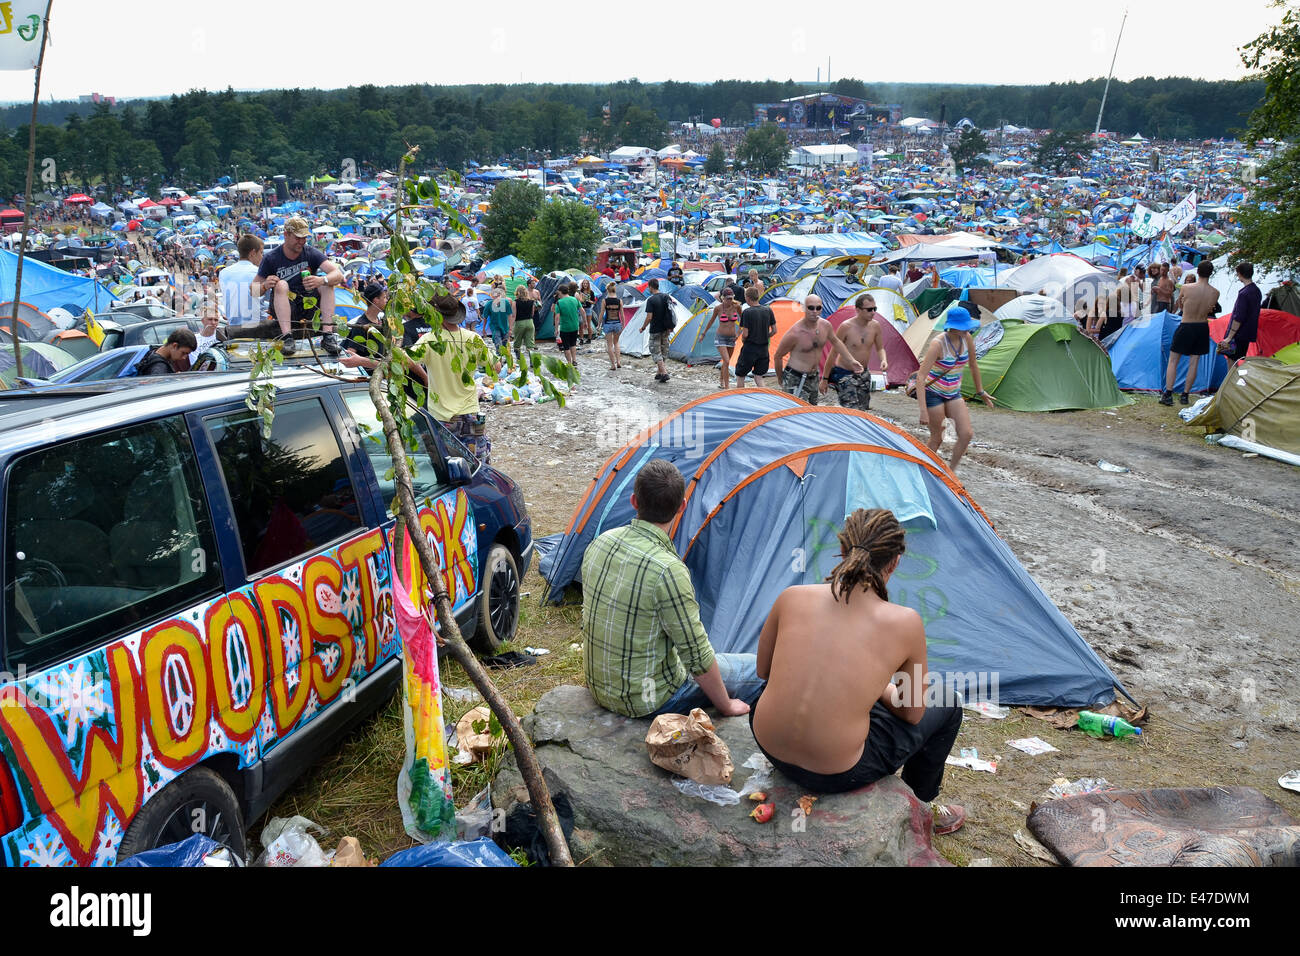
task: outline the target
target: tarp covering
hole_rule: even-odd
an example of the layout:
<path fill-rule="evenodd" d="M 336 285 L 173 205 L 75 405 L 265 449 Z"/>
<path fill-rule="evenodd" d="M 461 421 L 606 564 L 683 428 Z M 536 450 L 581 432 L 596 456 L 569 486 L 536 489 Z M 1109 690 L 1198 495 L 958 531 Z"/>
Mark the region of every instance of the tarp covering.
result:
<path fill-rule="evenodd" d="M 1300 455 L 1300 364 L 1286 364 L 1274 358 L 1257 357 L 1243 359 L 1231 369 L 1208 407 L 1187 424 L 1195 426 L 1203 426 L 1212 431 L 1231 433 L 1255 442 Z"/>
<path fill-rule="evenodd" d="M 1112 408 L 1129 404 L 1132 400 L 1120 393 L 1106 353 L 1072 323 L 1029 324 L 1013 320 L 999 320 L 1003 330 L 1002 339 L 978 360 L 984 388 L 998 405 L 1021 411 L 1045 411 Z M 972 400 L 976 390 L 969 365 L 963 377 L 962 396 Z"/>
<path fill-rule="evenodd" d="M 1109 353 L 1113 374 L 1120 389 L 1161 391 L 1165 388 L 1166 371 L 1174 333 L 1180 323 L 1179 316 L 1164 312 L 1138 319 L 1117 331 L 1103 342 Z M 1227 360 L 1212 349 L 1209 355 L 1200 357 L 1195 381 L 1188 387 L 1185 381 L 1190 362 L 1188 356 L 1180 360 L 1175 386 L 1175 391 L 1208 392 L 1218 387 L 1227 373 Z"/>
<path fill-rule="evenodd" d="M 21 300 L 43 311 L 74 304 L 79 310 L 106 311 L 109 303 L 118 298 L 94 279 L 73 275 L 40 260 L 26 257 L 24 262 Z M 13 301 L 18 258 L 16 253 L 0 249 L 0 300 Z"/>
<path fill-rule="evenodd" d="M 755 248 L 757 252 L 768 252 L 783 256 L 791 256 L 801 254 L 826 254 L 835 252 L 857 254 L 877 252 L 885 248 L 879 238 L 869 233 L 847 232 L 841 233 L 806 235 L 787 233 L 774 233 L 758 238 Z"/>

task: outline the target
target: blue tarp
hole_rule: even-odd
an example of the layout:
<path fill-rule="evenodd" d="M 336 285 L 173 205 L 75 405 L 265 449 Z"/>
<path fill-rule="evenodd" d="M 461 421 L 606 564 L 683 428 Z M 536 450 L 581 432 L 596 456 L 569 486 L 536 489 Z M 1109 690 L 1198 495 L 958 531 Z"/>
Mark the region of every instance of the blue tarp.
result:
<path fill-rule="evenodd" d="M 1178 315 L 1163 312 L 1156 315 L 1136 320 L 1108 337 L 1103 344 L 1110 355 L 1113 372 L 1120 389 L 1160 391 L 1164 389 L 1167 365 L 1171 350 L 1172 338 L 1180 322 Z M 1217 389 L 1227 375 L 1228 365 L 1226 358 L 1218 354 L 1212 343 L 1210 355 L 1200 357 L 1195 381 L 1190 389 L 1184 384 L 1191 359 L 1185 357 L 1180 361 L 1175 386 L 1176 391 L 1204 392 Z"/>
<path fill-rule="evenodd" d="M 53 308 L 75 304 L 80 310 L 106 311 L 110 302 L 118 300 L 116 296 L 100 283 L 91 278 L 73 275 L 40 260 L 26 257 L 24 261 L 21 300 L 47 312 Z M 12 301 L 14 297 L 18 254 L 0 249 L 0 301 Z"/>
<path fill-rule="evenodd" d="M 526 272 L 531 273 L 530 267 L 515 255 L 507 255 L 486 264 L 479 270 L 489 278 L 497 276 L 509 276 L 513 268 L 517 276 Z"/>
<path fill-rule="evenodd" d="M 890 584 L 890 600 L 919 611 L 926 627 L 929 671 L 956 680 L 968 700 L 995 698 L 1005 705 L 1088 706 L 1113 701 L 1117 679 L 1041 590 L 974 505 L 943 480 L 944 471 L 914 439 L 878 420 L 828 408 L 779 406 L 779 396 L 751 392 L 707 400 L 673 416 L 643 441 L 626 446 L 598 477 L 577 515 L 587 521 L 579 533 L 566 533 L 553 562 L 540 568 L 554 588 L 573 579 L 586 546 L 599 532 L 628 523 L 632 515 L 627 497 L 637 470 L 653 458 L 666 458 L 684 472 L 690 491 L 674 535 L 674 545 L 691 572 L 703 622 L 715 651 L 754 653 L 762 626 L 777 597 L 786 586 L 821 583 L 840 558 L 837 536 L 847 514 L 858 507 L 886 507 L 908 516 L 906 552 Z M 862 455 L 880 455 L 882 448 L 892 455 L 888 481 L 880 481 L 881 468 L 863 468 Z M 873 474 L 870 496 L 863 493 L 862 474 Z"/>

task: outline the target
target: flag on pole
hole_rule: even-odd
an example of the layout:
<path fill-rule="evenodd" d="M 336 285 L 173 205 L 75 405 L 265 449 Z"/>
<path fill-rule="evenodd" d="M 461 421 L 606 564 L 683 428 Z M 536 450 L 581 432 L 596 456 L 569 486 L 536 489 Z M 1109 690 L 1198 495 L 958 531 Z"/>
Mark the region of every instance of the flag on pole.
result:
<path fill-rule="evenodd" d="M 34 69 L 40 54 L 44 37 L 44 26 L 43 21 L 45 5 L 41 0 L 4 0 L 0 5 L 0 70 L 21 70 Z"/>
<path fill-rule="evenodd" d="M 1180 232 L 1196 219 L 1197 199 L 1194 188 L 1190 193 L 1167 214 L 1166 227 L 1170 233 L 1176 234 Z"/>

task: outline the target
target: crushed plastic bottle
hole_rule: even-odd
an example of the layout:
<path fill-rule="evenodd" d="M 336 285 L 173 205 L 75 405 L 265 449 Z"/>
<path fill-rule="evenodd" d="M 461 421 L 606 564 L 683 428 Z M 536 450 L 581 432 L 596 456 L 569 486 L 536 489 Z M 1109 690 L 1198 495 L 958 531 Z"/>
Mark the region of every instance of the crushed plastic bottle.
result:
<path fill-rule="evenodd" d="M 1103 459 L 1098 461 L 1097 466 L 1101 470 L 1112 473 L 1121 474 L 1130 472 L 1129 468 L 1115 464 Z"/>

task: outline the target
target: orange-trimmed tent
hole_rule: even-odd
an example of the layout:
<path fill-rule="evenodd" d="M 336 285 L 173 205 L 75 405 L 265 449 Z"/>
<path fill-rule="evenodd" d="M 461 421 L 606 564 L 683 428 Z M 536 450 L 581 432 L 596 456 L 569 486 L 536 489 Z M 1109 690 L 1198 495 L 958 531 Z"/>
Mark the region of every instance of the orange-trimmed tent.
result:
<path fill-rule="evenodd" d="M 930 670 L 962 690 L 967 700 L 995 698 L 1003 703 L 1084 706 L 1113 701 L 1117 680 L 1035 583 L 949 469 L 913 436 L 868 413 L 806 405 L 767 390 L 738 390 L 684 408 L 619 451 L 594 482 L 554 554 L 541 565 L 554 595 L 575 579 L 587 544 L 600 532 L 626 524 L 633 516 L 626 500 L 638 468 L 657 457 L 669 457 L 688 479 L 685 509 L 673 529 L 674 544 L 691 572 L 704 625 L 717 652 L 754 652 L 762 625 L 778 595 L 786 586 L 822 582 L 840 558 L 837 536 L 847 514 L 860 507 L 890 509 L 907 529 L 907 551 L 891 582 L 890 599 L 917 610 L 926 625 Z M 707 439 L 685 454 L 693 420 L 708 416 Z"/>

